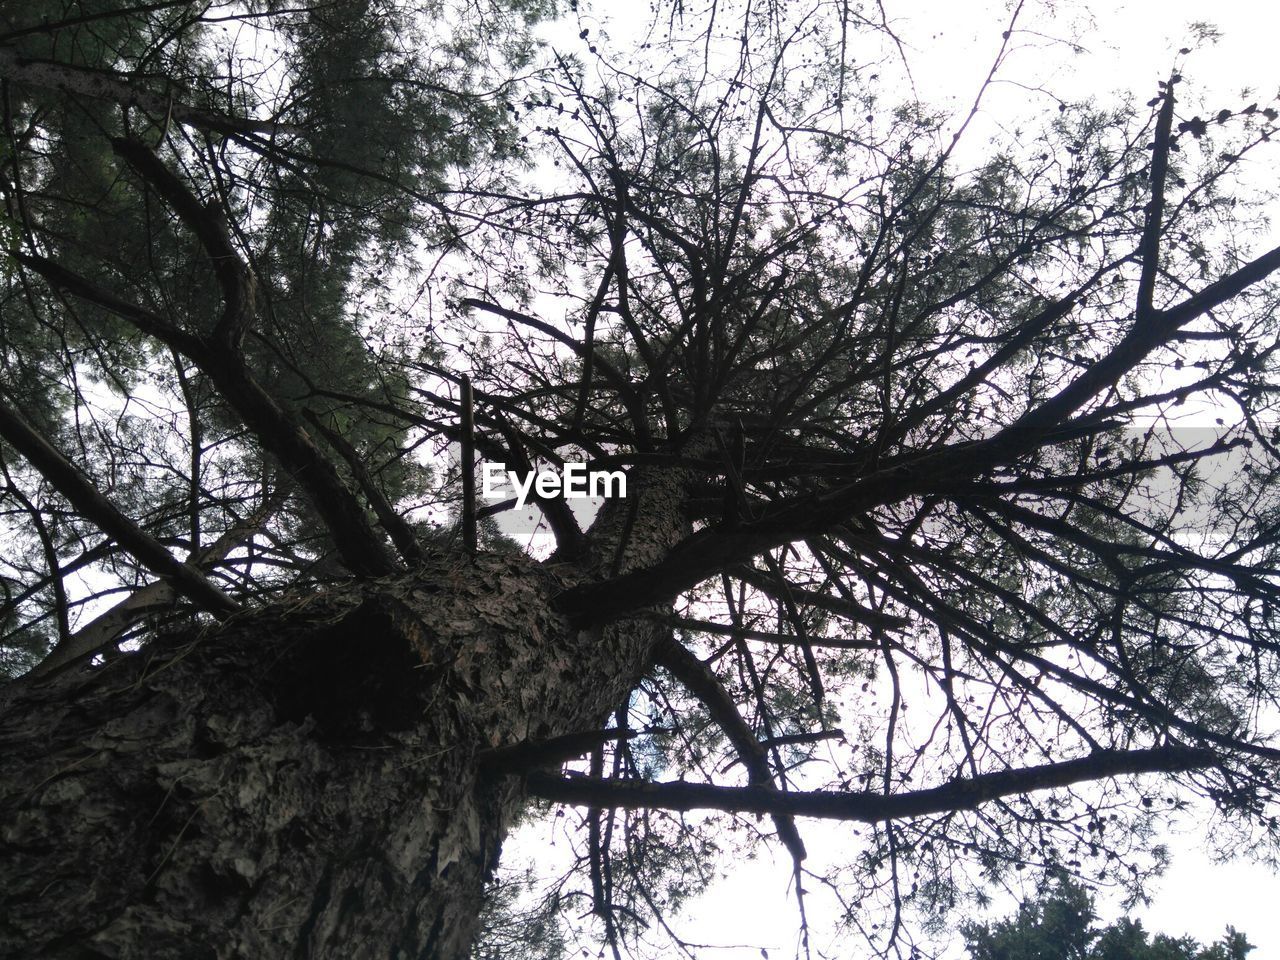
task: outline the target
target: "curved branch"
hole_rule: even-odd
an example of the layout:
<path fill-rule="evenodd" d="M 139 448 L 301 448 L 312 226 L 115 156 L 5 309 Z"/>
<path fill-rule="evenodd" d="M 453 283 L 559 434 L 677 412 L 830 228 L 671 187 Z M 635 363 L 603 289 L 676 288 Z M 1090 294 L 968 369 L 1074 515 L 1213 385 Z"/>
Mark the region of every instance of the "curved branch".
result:
<path fill-rule="evenodd" d="M 712 670 L 680 644 L 669 638 L 657 647 L 655 664 L 666 669 L 706 707 L 711 717 L 727 736 L 745 767 L 752 787 L 775 793 L 779 792 L 769 768 L 766 748 L 761 744 Z M 806 850 L 792 818 L 785 813 L 775 812 L 773 817 L 779 836 L 797 864 L 806 857 Z"/>

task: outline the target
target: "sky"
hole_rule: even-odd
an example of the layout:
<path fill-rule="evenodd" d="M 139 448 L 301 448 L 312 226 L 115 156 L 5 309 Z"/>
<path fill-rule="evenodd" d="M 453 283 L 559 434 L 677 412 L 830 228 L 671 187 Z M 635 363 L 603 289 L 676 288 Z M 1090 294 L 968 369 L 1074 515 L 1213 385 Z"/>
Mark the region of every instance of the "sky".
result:
<path fill-rule="evenodd" d="M 1031 31 L 1016 36 L 1003 75 L 1019 82 L 999 83 L 988 91 L 963 147 L 979 159 L 986 135 L 1013 128 L 1012 116 L 1033 117 L 1063 101 L 1130 94 L 1138 104 L 1150 99 L 1175 67 L 1186 81 L 1181 93 L 1190 107 L 1198 96 L 1212 112 L 1253 102 L 1274 105 L 1280 93 L 1280 6 L 1252 0 L 1219 0 L 1211 4 L 1181 0 L 1089 4 L 1068 0 L 1052 3 L 1053 15 L 1045 17 L 1045 6 L 1028 4 L 1023 26 Z M 1280 924 L 1275 907 L 1280 879 L 1264 866 L 1246 861 L 1214 862 L 1206 819 L 1194 812 L 1163 837 L 1173 854 L 1171 867 L 1152 890 L 1154 902 L 1130 913 L 1152 931 L 1191 936 L 1205 943 L 1218 939 L 1229 924 L 1245 932 L 1256 947 L 1253 960 L 1280 958 Z M 891 24 L 906 52 L 915 89 L 923 100 L 965 114 L 991 65 L 1010 17 L 1005 4 L 983 0 L 882 0 Z M 688 910 L 678 928 L 689 940 L 722 946 L 701 955 L 726 960 L 758 959 L 764 946 L 772 957 L 791 957 L 796 949 L 794 900 L 789 896 L 790 864 L 766 851 L 758 861 L 735 863 L 730 876 Z M 842 826 L 800 822 L 809 849 L 822 853 L 841 844 Z M 610 26 L 584 13 L 582 21 L 548 35 L 567 50 L 582 46 L 575 29 L 584 24 L 611 33 Z M 865 957 L 867 948 L 851 941 L 846 946 L 815 937 L 814 946 L 841 960 Z M 1259 185 L 1280 184 L 1274 151 L 1247 172 Z M 627 17 L 610 4 L 613 35 L 624 36 Z M 1210 23 L 1221 36 L 1211 44 L 1191 25 L 1198 21 Z M 1117 917 L 1119 904 L 1103 895 L 1098 902 L 1105 919 Z M 992 915 L 1008 914 L 1016 901 L 1007 895 L 996 899 Z M 536 852 L 526 843 L 516 843 L 509 852 Z"/>

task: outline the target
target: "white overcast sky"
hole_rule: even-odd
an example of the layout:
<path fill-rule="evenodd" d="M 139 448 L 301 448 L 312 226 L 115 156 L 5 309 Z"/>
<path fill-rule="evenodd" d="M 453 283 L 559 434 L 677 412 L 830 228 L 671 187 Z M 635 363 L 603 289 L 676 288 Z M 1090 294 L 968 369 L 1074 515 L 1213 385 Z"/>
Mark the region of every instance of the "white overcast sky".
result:
<path fill-rule="evenodd" d="M 1044 4 L 1028 3 L 1024 25 L 1045 32 L 1046 40 L 1023 36 L 1023 46 L 1008 61 L 1004 75 L 1023 84 L 1040 85 L 1065 101 L 1130 93 L 1140 102 L 1150 99 L 1177 59 L 1188 94 L 1203 95 L 1212 109 L 1275 104 L 1280 87 L 1280 4 L 1251 0 L 1171 0 L 1116 3 L 1057 0 L 1055 19 L 1044 19 Z M 1165 838 L 1173 852 L 1173 864 L 1156 888 L 1152 906 L 1134 912 L 1149 930 L 1213 941 L 1231 924 L 1245 932 L 1257 948 L 1252 960 L 1280 959 L 1280 878 L 1262 866 L 1246 862 L 1214 863 L 1206 852 L 1204 831 L 1193 816 Z M 1007 5 L 989 0 L 883 0 L 884 7 L 908 52 L 917 93 L 932 104 L 966 112 L 991 63 L 1008 20 Z M 761 861 L 736 865 L 730 877 L 694 906 L 678 926 L 682 934 L 704 944 L 751 945 L 708 951 L 704 956 L 734 960 L 759 957 L 763 945 L 774 958 L 792 956 L 796 946 L 794 902 L 788 894 L 789 864 L 764 852 Z M 1054 102 L 1011 84 L 993 88 L 984 100 L 983 116 L 966 142 L 976 158 L 989 125 L 1009 125 L 1009 117 L 1051 107 Z M 643 17 L 649 5 L 597 1 L 593 17 L 584 1 L 582 24 L 617 38 L 615 49 L 623 47 L 630 32 L 622 21 L 628 8 Z M 844 948 L 819 936 L 813 944 L 828 956 L 858 960 L 867 954 L 865 945 L 852 941 Z M 800 824 L 810 848 L 838 841 L 839 830 L 823 824 Z M 1253 171 L 1260 184 L 1280 185 L 1280 157 L 1273 150 Z M 1215 25 L 1222 35 L 1215 45 L 1195 44 L 1189 25 L 1197 20 Z M 548 32 L 554 44 L 578 53 L 577 23 Z M 1077 39 L 1086 51 L 1079 55 L 1048 38 Z M 527 838 L 510 846 L 515 858 L 533 852 Z M 1114 918 L 1117 905 L 1101 901 L 1104 916 Z M 1178 58 L 1178 49 L 1195 46 L 1192 54 Z M 614 19 L 612 30 L 602 15 L 606 9 Z M 997 913 L 1007 912 L 1012 904 L 1006 898 Z"/>

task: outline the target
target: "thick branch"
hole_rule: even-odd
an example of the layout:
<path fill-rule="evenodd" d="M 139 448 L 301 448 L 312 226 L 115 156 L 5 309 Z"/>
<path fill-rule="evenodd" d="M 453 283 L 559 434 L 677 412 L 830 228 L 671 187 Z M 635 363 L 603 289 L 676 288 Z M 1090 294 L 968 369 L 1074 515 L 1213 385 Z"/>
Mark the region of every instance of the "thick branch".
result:
<path fill-rule="evenodd" d="M 463 546 L 468 553 L 473 554 L 477 551 L 477 529 L 475 475 L 475 431 L 474 396 L 469 376 L 463 375 L 460 382 L 461 419 L 460 424 L 460 466 L 462 493 L 461 523 Z"/>
<path fill-rule="evenodd" d="M 543 767 L 556 766 L 596 749 L 606 742 L 630 739 L 639 735 L 639 731 L 608 729 L 567 734 L 549 739 L 524 741 L 481 751 L 477 756 L 477 761 L 483 769 L 504 774 L 521 774 Z"/>
<path fill-rule="evenodd" d="M 1176 745 L 1142 750 L 1100 751 L 1082 758 L 956 780 L 936 788 L 891 795 L 867 792 L 780 792 L 753 786 L 736 788 L 697 783 L 602 779 L 534 773 L 527 776 L 529 794 L 562 803 L 607 808 L 687 810 L 704 809 L 742 813 L 775 814 L 864 822 L 881 822 L 972 809 L 998 798 L 1120 776 L 1147 773 L 1175 773 L 1209 766 L 1217 762 L 1213 752 Z"/>
<path fill-rule="evenodd" d="M 121 634 L 140 618 L 153 611 L 173 609 L 176 592 L 169 580 L 157 580 L 135 591 L 74 632 L 67 643 L 60 643 L 27 675 L 34 677 L 50 673 L 71 662 L 100 652 L 116 644 Z M 278 495 L 270 498 L 249 517 L 229 528 L 211 544 L 187 560 L 201 569 L 206 569 L 225 559 L 230 552 L 247 541 L 260 529 L 284 497 Z"/>
<path fill-rule="evenodd" d="M 1166 87 L 1156 125 L 1151 172 L 1151 194 L 1139 250 L 1141 262 L 1141 271 L 1137 295 L 1137 315 L 1140 321 L 1149 316 L 1154 308 L 1153 301 L 1156 275 L 1158 271 L 1161 228 L 1163 224 L 1166 185 L 1175 99 L 1174 94 L 1175 77 L 1171 77 Z"/>
<path fill-rule="evenodd" d="M 359 453 L 343 436 L 325 426 L 317 415 L 309 409 L 304 409 L 303 414 L 320 432 L 333 449 L 339 453 L 350 468 L 353 477 L 372 507 L 381 525 L 390 537 L 401 556 L 410 563 L 421 563 L 425 558 L 422 546 L 410 525 L 394 508 L 373 477 Z"/>
<path fill-rule="evenodd" d="M 712 670 L 680 644 L 669 639 L 657 647 L 656 664 L 666 669 L 706 707 L 711 717 L 727 736 L 745 767 L 751 786 L 774 793 L 779 792 L 769 768 L 766 748 L 761 744 Z M 775 812 L 773 817 L 779 836 L 797 863 L 806 858 L 806 850 L 792 818 L 785 813 Z"/>
<path fill-rule="evenodd" d="M 214 203 L 204 204 L 156 155 L 151 149 L 136 139 L 112 138 L 112 149 L 161 195 L 198 239 L 211 261 L 223 295 L 223 314 L 213 332 L 213 342 L 232 352 L 238 352 L 244 335 L 256 313 L 257 281 L 231 241 L 229 228 L 219 208 Z"/>
<path fill-rule="evenodd" d="M 301 128 L 273 121 L 237 117 L 196 107 L 167 96 L 141 89 L 134 78 L 118 72 L 86 68 L 23 56 L 10 47 L 0 46 L 0 77 L 19 85 L 57 91 L 142 109 L 158 123 L 167 118 L 179 124 L 226 134 L 256 134 L 270 137 L 281 134 L 301 135 Z"/>
<path fill-rule="evenodd" d="M 134 323 L 142 332 L 154 336 L 195 363 L 267 449 L 275 455 L 304 489 L 332 534 L 343 560 L 356 575 L 381 576 L 396 572 L 399 568 L 337 470 L 299 423 L 266 391 L 248 369 L 236 346 L 245 321 L 240 313 L 253 307 L 251 289 L 233 317 L 230 305 L 218 329 L 219 336 L 211 341 L 179 330 L 164 319 L 131 304 L 82 277 L 42 257 L 19 255 L 19 261 L 42 275 L 52 285 L 86 299 Z M 185 206 L 201 206 L 183 185 L 168 182 L 166 190 L 186 194 Z M 142 147 L 155 163 L 142 162 L 137 168 L 145 176 L 161 163 Z M 224 266 L 233 288 L 237 282 L 229 274 L 248 274 L 242 263 L 239 267 Z M 216 246 L 208 251 L 216 260 L 234 248 Z M 203 243 L 206 237 L 197 230 Z"/>
<path fill-rule="evenodd" d="M 585 547 L 585 538 L 572 509 L 561 495 L 546 497 L 537 496 L 536 490 L 533 494 L 538 505 L 549 524 L 556 540 L 558 556 L 566 560 L 580 557 Z M 512 466 L 523 475 L 531 474 L 534 468 L 523 448 L 524 439 L 499 412 L 495 419 L 509 449 L 506 456 Z"/>
<path fill-rule="evenodd" d="M 61 494 L 82 514 L 115 540 L 147 568 L 171 584 L 176 593 L 186 597 L 199 607 L 221 618 L 239 610 L 239 605 L 211 583 L 194 567 L 177 559 L 162 545 L 121 512 L 82 474 L 80 470 L 56 449 L 15 410 L 0 400 L 0 434 Z"/>
<path fill-rule="evenodd" d="M 160 340 L 185 356 L 192 357 L 202 349 L 198 338 L 174 326 L 164 318 L 136 304 L 121 298 L 111 291 L 47 258 L 37 255 L 15 252 L 13 256 L 18 263 L 39 275 L 53 288 L 64 291 L 98 306 L 127 320 L 143 333 Z"/>

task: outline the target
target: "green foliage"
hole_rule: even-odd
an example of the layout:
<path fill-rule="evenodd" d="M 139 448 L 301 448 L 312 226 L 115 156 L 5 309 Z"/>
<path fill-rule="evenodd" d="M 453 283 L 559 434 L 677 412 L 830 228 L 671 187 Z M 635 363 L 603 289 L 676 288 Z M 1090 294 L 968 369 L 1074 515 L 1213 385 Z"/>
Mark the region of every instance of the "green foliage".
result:
<path fill-rule="evenodd" d="M 480 915 L 480 932 L 471 953 L 471 960 L 561 960 L 569 955 L 567 936 L 560 916 L 558 896 L 553 894 L 539 899 L 535 893 L 536 881 L 531 870 L 519 875 L 508 872 L 496 878 L 486 886 L 486 899 Z"/>
<path fill-rule="evenodd" d="M 1140 921 L 1124 918 L 1105 926 L 1099 926 L 1092 893 L 1079 882 L 1060 874 L 1040 898 L 1023 903 L 1015 916 L 991 923 L 968 923 L 961 928 L 971 960 L 1244 960 L 1253 949 L 1244 935 L 1229 926 L 1221 941 L 1205 947 L 1190 937 L 1174 938 L 1164 934 L 1149 934 Z"/>
<path fill-rule="evenodd" d="M 303 7 L 266 1 L 245 6 L 166 4 L 141 9 L 118 0 L 90 0 L 68 14 L 42 2 L 3 5 L 0 26 L 6 49 L 52 64 L 129 78 L 139 92 L 235 118 L 274 118 L 290 132 L 270 137 L 186 125 L 99 97 L 37 84 L 7 84 L 7 127 L 0 139 L 4 201 L 0 206 L 0 371 L 6 394 L 42 433 L 83 465 L 90 479 L 155 537 L 194 547 L 200 530 L 220 531 L 288 477 L 201 371 L 90 298 L 68 299 L 12 269 L 14 252 L 36 253 L 187 333 L 207 333 L 221 316 L 222 292 L 195 232 L 113 152 L 111 137 L 130 137 L 151 146 L 208 210 L 226 219 L 234 246 L 257 280 L 256 320 L 242 347 L 253 379 L 292 417 L 320 421 L 367 465 L 381 494 L 395 505 L 421 506 L 431 473 L 407 448 L 406 428 L 422 410 L 411 393 L 406 364 L 440 360 L 417 315 L 387 320 L 388 305 L 414 277 L 422 247 L 448 243 L 438 197 L 461 179 L 488 183 L 500 174 L 494 159 L 515 162 L 515 137 L 500 94 L 535 49 L 527 27 L 552 9 L 540 0 L 469 4 L 350 0 Z M 291 495 L 271 519 L 272 558 L 250 580 L 266 591 L 308 570 L 322 577 L 334 543 L 307 498 Z M 47 622 L 53 599 L 45 588 L 0 607 L 7 623 L 0 648 L 28 643 L 24 622 Z M 68 560 L 85 550 L 92 531 L 73 516 L 60 524 L 59 553 Z M 133 583 L 139 571 L 124 557 L 89 582 Z M 61 515 L 66 506 L 45 489 L 38 508 Z M 21 581 L 36 578 L 43 561 L 23 557 Z M 16 456 L 9 463 L 20 483 L 37 481 Z M 344 458 L 326 446 L 345 482 L 355 485 Z"/>

